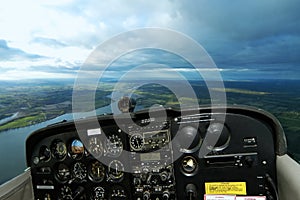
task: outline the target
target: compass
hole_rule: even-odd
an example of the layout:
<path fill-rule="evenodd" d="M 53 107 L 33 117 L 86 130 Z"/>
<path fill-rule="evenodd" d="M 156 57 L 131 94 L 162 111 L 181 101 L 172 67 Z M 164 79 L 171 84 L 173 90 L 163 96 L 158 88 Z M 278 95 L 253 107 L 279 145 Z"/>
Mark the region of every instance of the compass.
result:
<path fill-rule="evenodd" d="M 134 108 L 135 108 L 136 102 L 132 99 L 126 96 L 123 97 L 119 100 L 118 105 L 119 110 L 123 113 L 126 113 L 133 112 Z"/>

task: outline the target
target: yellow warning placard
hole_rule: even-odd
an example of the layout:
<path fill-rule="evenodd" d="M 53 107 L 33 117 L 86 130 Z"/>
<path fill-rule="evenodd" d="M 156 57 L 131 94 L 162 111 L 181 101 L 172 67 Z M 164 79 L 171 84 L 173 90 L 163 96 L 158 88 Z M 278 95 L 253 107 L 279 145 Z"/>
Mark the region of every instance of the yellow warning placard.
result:
<path fill-rule="evenodd" d="M 229 195 L 246 195 L 246 182 L 209 182 L 205 183 L 205 188 L 206 194 L 210 194 Z"/>

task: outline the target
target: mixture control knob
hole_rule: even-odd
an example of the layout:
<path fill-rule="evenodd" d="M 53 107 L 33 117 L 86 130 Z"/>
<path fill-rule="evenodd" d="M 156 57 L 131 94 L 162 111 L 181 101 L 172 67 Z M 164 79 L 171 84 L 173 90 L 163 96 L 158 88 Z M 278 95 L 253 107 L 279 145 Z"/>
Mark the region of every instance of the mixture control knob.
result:
<path fill-rule="evenodd" d="M 149 191 L 145 191 L 143 194 L 143 200 L 150 200 L 150 192 Z"/>
<path fill-rule="evenodd" d="M 162 199 L 164 200 L 168 200 L 170 198 L 170 194 L 169 191 L 164 191 L 163 194 Z"/>
<path fill-rule="evenodd" d="M 190 183 L 191 184 L 187 184 L 185 190 L 186 188 L 186 195 L 189 200 L 197 199 L 196 198 L 197 194 L 197 190 L 195 185 Z"/>

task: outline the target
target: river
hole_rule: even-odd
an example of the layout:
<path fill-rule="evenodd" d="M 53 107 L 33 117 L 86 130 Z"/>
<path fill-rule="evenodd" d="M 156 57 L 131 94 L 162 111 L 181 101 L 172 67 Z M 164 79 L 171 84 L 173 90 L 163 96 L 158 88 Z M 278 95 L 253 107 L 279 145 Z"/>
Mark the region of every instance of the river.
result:
<path fill-rule="evenodd" d="M 65 114 L 50 120 L 37 124 L 26 127 L 4 131 L 0 132 L 0 184 L 10 179 L 23 172 L 26 168 L 26 159 L 25 146 L 26 138 L 33 132 L 37 130 L 45 127 L 51 124 L 59 122 L 65 120 L 73 120 L 73 114 L 69 113 L 70 114 Z M 111 105 L 106 106 L 96 110 L 96 114 L 111 113 Z M 91 116 L 91 113 L 85 113 L 80 116 L 82 117 Z"/>
<path fill-rule="evenodd" d="M 0 120 L 0 125 L 4 124 L 15 119 L 19 114 L 19 112 L 16 113 L 11 116 Z"/>

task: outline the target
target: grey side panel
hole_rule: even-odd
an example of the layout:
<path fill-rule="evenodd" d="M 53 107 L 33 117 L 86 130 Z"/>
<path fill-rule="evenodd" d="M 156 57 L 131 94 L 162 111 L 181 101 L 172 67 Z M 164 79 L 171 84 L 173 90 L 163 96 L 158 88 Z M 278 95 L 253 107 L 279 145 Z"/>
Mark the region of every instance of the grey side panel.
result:
<path fill-rule="evenodd" d="M 31 173 L 29 169 L 23 173 L 11 180 L 0 186 L 0 200 L 34 200 L 33 189 L 32 184 Z"/>
<path fill-rule="evenodd" d="M 279 194 L 280 200 L 289 200 L 293 199 L 296 200 L 300 200 L 300 164 L 299 164 L 287 155 L 282 155 L 284 156 L 277 156 L 277 176 L 278 182 Z"/>

